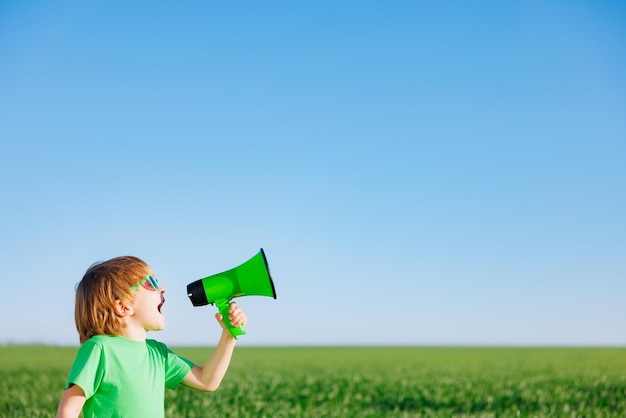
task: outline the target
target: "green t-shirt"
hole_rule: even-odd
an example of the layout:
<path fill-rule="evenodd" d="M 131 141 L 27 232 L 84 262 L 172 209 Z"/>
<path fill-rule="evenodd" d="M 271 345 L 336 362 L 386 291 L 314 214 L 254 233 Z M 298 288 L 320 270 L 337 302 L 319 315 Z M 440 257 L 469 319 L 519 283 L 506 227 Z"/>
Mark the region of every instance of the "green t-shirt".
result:
<path fill-rule="evenodd" d="M 84 417 L 164 417 L 164 388 L 174 389 L 184 378 L 191 369 L 194 363 L 175 354 L 164 344 L 153 340 L 139 341 L 131 340 L 121 336 L 110 336 L 98 335 L 89 339 L 80 347 L 70 372 L 66 388 L 74 384 L 79 386 L 84 392 L 87 399 L 83 408 Z"/>

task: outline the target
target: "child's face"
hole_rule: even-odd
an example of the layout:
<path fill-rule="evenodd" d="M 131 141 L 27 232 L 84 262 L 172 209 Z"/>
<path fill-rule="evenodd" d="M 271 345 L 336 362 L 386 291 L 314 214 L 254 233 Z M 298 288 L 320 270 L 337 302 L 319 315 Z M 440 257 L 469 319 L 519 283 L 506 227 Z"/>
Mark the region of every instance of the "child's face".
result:
<path fill-rule="evenodd" d="M 156 291 L 150 283 L 144 282 L 142 285 L 138 286 L 134 292 L 134 298 L 132 305 L 134 313 L 133 318 L 139 326 L 143 327 L 146 331 L 157 330 L 161 330 L 165 328 L 165 317 L 162 313 L 161 310 L 165 300 L 164 295 L 165 289 L 161 285 Z"/>

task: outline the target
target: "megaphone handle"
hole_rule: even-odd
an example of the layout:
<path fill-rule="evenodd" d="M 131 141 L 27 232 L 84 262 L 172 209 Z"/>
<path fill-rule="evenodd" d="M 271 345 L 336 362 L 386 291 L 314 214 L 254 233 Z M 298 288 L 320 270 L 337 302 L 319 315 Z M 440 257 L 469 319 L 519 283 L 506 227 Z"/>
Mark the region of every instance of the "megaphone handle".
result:
<path fill-rule="evenodd" d="M 237 340 L 239 335 L 245 335 L 246 333 L 242 326 L 234 327 L 231 324 L 229 318 L 229 314 L 230 300 L 223 299 L 215 301 L 216 306 L 217 306 L 219 311 L 223 318 L 223 322 L 233 337 Z"/>

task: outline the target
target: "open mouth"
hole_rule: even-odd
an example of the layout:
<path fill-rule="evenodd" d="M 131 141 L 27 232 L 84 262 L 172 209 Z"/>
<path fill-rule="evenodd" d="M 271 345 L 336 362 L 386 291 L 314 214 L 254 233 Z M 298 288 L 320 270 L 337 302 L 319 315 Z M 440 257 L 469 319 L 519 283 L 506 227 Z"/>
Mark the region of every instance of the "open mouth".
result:
<path fill-rule="evenodd" d="M 164 304 L 165 300 L 166 299 L 162 298 L 161 302 L 158 306 L 157 308 L 159 312 L 160 314 L 161 312 L 162 307 Z"/>

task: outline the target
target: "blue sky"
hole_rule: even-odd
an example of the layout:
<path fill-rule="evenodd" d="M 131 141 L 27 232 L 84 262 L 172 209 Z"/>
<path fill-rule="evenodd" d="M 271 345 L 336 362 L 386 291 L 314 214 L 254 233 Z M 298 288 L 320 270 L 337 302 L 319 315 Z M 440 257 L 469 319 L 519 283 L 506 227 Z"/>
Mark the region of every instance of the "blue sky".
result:
<path fill-rule="evenodd" d="M 0 3 L 0 295 L 0 342 L 78 344 L 73 318 L 74 286 L 91 263 L 120 255 L 137 255 L 149 263 L 166 289 L 167 330 L 151 335 L 171 345 L 210 345 L 218 340 L 213 307 L 194 308 L 185 295 L 188 282 L 234 267 L 265 248 L 279 298 L 248 297 L 237 300 L 251 318 L 242 345 L 397 345 L 626 345 L 626 7 L 620 2 L 537 1 L 533 2 L 254 2 L 85 2 L 8 0 Z"/>

